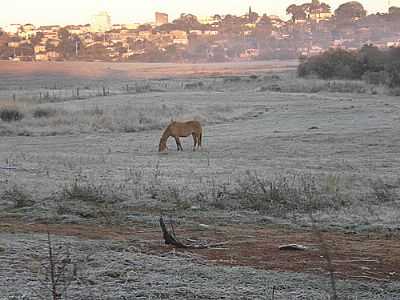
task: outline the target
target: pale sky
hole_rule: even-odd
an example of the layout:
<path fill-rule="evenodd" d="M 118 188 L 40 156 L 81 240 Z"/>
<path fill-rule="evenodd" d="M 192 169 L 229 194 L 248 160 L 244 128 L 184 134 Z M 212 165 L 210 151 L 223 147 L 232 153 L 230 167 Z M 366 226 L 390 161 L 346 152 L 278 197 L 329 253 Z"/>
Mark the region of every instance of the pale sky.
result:
<path fill-rule="evenodd" d="M 287 19 L 286 12 L 286 7 L 293 3 L 298 4 L 306 2 L 311 2 L 311 0 L 280 0 L 276 1 L 260 0 L 197 0 L 193 1 L 185 0 L 149 0 L 145 1 L 133 0 L 24 0 L 0 0 L 0 26 L 4 26 L 12 23 L 32 23 L 35 25 L 43 25 L 58 24 L 62 25 L 71 24 L 83 24 L 90 23 L 93 15 L 100 11 L 105 10 L 111 15 L 113 24 L 121 23 L 148 22 L 154 20 L 154 12 L 159 11 L 168 13 L 171 20 L 175 19 L 181 12 L 190 13 L 200 16 L 204 16 L 216 14 L 228 14 L 242 15 L 248 10 L 248 6 L 251 5 L 253 10 L 261 14 L 266 13 L 269 15 L 278 15 Z M 388 4 L 388 0 L 360 0 L 369 13 L 382 12 L 387 12 Z M 331 6 L 332 10 L 336 9 L 339 5 L 349 1 L 333 0 L 325 0 Z M 393 4 L 397 3 L 400 7 L 400 0 L 390 0 Z"/>

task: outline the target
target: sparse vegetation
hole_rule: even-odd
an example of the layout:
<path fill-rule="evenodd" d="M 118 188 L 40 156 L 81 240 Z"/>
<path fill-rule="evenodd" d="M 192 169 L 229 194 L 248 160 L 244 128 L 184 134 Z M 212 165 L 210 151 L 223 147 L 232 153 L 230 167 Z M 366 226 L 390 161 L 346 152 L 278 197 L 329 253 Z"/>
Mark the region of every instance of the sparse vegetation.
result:
<path fill-rule="evenodd" d="M 17 108 L 7 107 L 3 108 L 0 108 L 0 119 L 5 122 L 9 122 L 18 121 L 22 120 L 24 118 L 24 114 Z"/>
<path fill-rule="evenodd" d="M 212 203 L 217 207 L 223 207 L 222 203 L 227 203 L 226 198 L 229 198 L 230 208 L 237 206 L 243 209 L 251 209 L 270 214 L 285 216 L 293 212 L 300 213 L 306 213 L 333 209 L 337 210 L 347 206 L 349 203 L 345 200 L 345 196 L 339 192 L 338 186 L 328 188 L 327 183 L 318 183 L 315 177 L 302 175 L 292 176 L 279 176 L 272 180 L 260 177 L 255 173 L 247 172 L 246 175 L 241 177 L 236 184 L 232 186 L 222 185 L 217 193 L 217 198 Z"/>
<path fill-rule="evenodd" d="M 112 224 L 119 223 L 124 221 L 125 211 L 121 208 L 120 204 L 128 198 L 123 192 L 126 190 L 124 185 L 104 185 L 91 183 L 79 176 L 78 176 L 69 184 L 64 187 L 59 194 L 57 200 L 57 214 L 62 215 L 69 215 L 67 214 L 77 215 L 84 218 L 96 218 L 108 224 Z"/>
<path fill-rule="evenodd" d="M 19 186 L 18 185 L 14 185 L 6 189 L 1 193 L 0 198 L 3 203 L 10 203 L 12 208 L 16 209 L 33 206 L 34 202 L 26 191 Z"/>
<path fill-rule="evenodd" d="M 56 114 L 56 110 L 51 108 L 35 108 L 33 112 L 33 117 L 36 118 L 47 118 L 55 115 Z"/>

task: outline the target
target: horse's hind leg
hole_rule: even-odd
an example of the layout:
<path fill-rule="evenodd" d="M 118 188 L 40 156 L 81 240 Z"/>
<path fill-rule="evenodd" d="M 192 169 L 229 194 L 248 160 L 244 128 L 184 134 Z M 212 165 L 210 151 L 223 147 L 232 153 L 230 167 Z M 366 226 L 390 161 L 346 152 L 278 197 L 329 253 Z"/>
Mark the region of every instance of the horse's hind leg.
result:
<path fill-rule="evenodd" d="M 197 135 L 194 133 L 192 133 L 193 140 L 194 142 L 193 151 L 197 150 L 196 149 L 197 144 L 198 146 L 199 141 Z"/>
<path fill-rule="evenodd" d="M 202 147 L 202 133 L 201 131 L 198 137 L 198 147 Z"/>
<path fill-rule="evenodd" d="M 177 151 L 183 151 L 183 148 L 180 141 L 179 137 L 175 137 L 175 139 L 177 146 Z"/>

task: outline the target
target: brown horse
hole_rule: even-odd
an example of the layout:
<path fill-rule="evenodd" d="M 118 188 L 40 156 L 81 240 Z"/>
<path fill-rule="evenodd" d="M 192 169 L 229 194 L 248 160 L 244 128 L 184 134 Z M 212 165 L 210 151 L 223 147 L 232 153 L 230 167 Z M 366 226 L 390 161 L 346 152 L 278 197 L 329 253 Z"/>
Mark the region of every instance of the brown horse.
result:
<path fill-rule="evenodd" d="M 179 122 L 175 122 L 170 123 L 164 131 L 161 137 L 159 145 L 159 153 L 167 149 L 168 149 L 166 143 L 170 136 L 174 137 L 176 142 L 178 151 L 184 151 L 180 141 L 179 137 L 187 137 L 192 134 L 194 142 L 193 151 L 194 151 L 201 146 L 202 140 L 202 127 L 198 121 Z"/>

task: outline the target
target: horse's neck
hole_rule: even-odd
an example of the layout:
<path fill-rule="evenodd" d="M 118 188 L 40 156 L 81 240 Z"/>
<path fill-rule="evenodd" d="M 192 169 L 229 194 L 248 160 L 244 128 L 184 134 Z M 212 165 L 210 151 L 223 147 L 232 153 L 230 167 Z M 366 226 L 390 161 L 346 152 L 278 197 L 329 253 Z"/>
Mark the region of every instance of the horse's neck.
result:
<path fill-rule="evenodd" d="M 161 138 L 161 141 L 165 143 L 167 140 L 171 135 L 169 128 L 167 128 L 164 132 Z"/>

